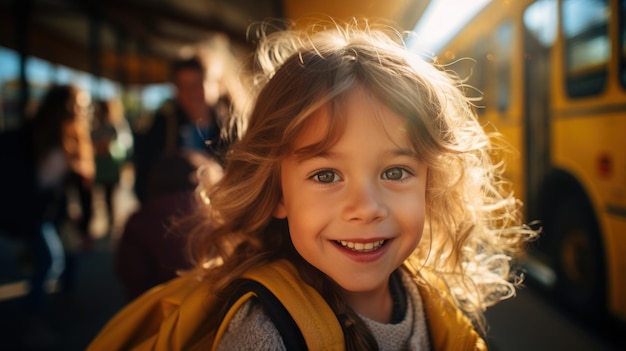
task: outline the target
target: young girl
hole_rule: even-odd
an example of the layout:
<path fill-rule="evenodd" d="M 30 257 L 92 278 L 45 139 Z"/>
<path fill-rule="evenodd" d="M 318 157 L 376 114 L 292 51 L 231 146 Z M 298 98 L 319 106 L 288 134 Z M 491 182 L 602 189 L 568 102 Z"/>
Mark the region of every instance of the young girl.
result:
<path fill-rule="evenodd" d="M 218 350 L 287 349 L 285 339 L 271 315 L 273 309 L 252 298 L 232 308 L 232 299 L 246 273 L 279 262 L 293 272 L 294 286 L 307 285 L 323 298 L 323 308 L 330 308 L 340 328 L 341 350 L 458 350 L 487 348 L 477 331 L 484 331 L 482 312 L 489 306 L 514 295 L 517 278 L 511 268 L 512 259 L 522 253 L 523 243 L 536 233 L 520 224 L 519 201 L 509 192 L 509 183 L 501 178 L 502 165 L 494 161 L 495 146 L 476 119 L 472 106 L 459 87 L 460 83 L 405 48 L 401 36 L 390 29 L 356 22 L 341 26 L 315 26 L 308 30 L 280 31 L 262 38 L 257 53 L 261 87 L 245 135 L 231 150 L 222 180 L 206 190 L 206 226 L 196 228 L 193 244 L 199 262 L 197 271 L 206 282 L 204 296 L 212 292 L 213 303 L 198 306 L 204 316 L 203 330 L 220 330 L 213 346 Z M 314 326 L 322 335 L 331 333 L 331 323 Z"/>

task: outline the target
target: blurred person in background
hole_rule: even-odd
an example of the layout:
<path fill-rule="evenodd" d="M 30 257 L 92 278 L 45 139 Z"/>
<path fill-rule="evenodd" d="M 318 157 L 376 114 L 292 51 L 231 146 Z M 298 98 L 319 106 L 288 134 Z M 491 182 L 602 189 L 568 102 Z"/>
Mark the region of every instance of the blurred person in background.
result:
<path fill-rule="evenodd" d="M 132 152 L 133 142 L 132 132 L 124 115 L 123 105 L 119 99 L 113 98 L 108 100 L 99 100 L 95 103 L 94 116 L 94 123 L 92 127 L 91 137 L 94 146 L 95 158 L 95 184 L 103 188 L 105 202 L 107 211 L 108 227 L 110 232 L 113 226 L 115 210 L 113 204 L 113 198 L 114 192 L 119 184 L 122 166 L 129 158 Z"/>
<path fill-rule="evenodd" d="M 198 203 L 195 191 L 198 185 L 198 170 L 214 183 L 222 177 L 222 167 L 216 160 L 207 157 L 205 153 L 194 151 L 182 151 L 173 155 L 162 158 L 158 161 L 148 179 L 146 197 L 141 207 L 129 217 L 117 247 L 115 257 L 115 270 L 130 301 L 154 286 L 176 277 L 179 271 L 194 267 L 187 249 L 188 238 L 186 234 L 194 224 L 185 218 L 195 210 Z"/>
<path fill-rule="evenodd" d="M 176 60 L 171 64 L 171 80 L 175 88 L 175 96 L 173 100 L 166 101 L 155 113 L 151 124 L 147 131 L 136 136 L 136 146 L 133 159 L 135 168 L 135 192 L 140 204 L 145 199 L 147 179 L 158 159 L 176 154 L 179 150 L 188 150 L 199 151 L 216 158 L 221 164 L 230 145 L 236 138 L 237 131 L 242 129 L 240 117 L 247 101 L 246 94 L 235 74 L 237 62 L 232 55 L 227 55 L 228 46 L 223 43 L 206 50 L 198 49 L 193 55 Z"/>
<path fill-rule="evenodd" d="M 12 133 L 12 137 L 3 140 L 4 153 L 14 155 L 9 158 L 3 157 L 3 163 L 6 168 L 1 180 L 3 186 L 2 221 L 11 233 L 25 241 L 25 256 L 29 264 L 29 290 L 23 301 L 24 311 L 23 344 L 27 347 L 43 347 L 55 342 L 55 336 L 44 319 L 46 303 L 47 284 L 50 280 L 61 279 L 62 289 L 70 289 L 73 284 L 73 259 L 66 254 L 60 232 L 69 222 L 67 188 L 72 184 L 89 190 L 94 179 L 94 163 L 89 124 L 90 104 L 89 94 L 71 85 L 52 86 L 47 92 L 35 113 L 22 128 Z M 84 248 L 90 241 L 89 233 L 81 230 L 81 223 L 72 222 L 80 233 Z"/>

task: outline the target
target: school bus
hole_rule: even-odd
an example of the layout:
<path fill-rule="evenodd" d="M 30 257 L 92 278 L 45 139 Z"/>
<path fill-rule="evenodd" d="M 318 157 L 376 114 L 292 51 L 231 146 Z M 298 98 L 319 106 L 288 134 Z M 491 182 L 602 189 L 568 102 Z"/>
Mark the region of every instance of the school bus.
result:
<path fill-rule="evenodd" d="M 468 94 L 481 95 L 483 99 L 477 103 L 477 113 L 487 129 L 497 129 L 517 152 L 505 157 L 508 166 L 507 177 L 513 181 L 516 194 L 525 201 L 526 221 L 539 220 L 543 229 L 541 237 L 531 245 L 525 266 L 529 276 L 545 285 L 557 300 L 574 311 L 587 315 L 601 311 L 626 321 L 626 0 L 492 0 L 437 53 L 437 60 L 446 64 L 475 89 L 467 89 Z"/>

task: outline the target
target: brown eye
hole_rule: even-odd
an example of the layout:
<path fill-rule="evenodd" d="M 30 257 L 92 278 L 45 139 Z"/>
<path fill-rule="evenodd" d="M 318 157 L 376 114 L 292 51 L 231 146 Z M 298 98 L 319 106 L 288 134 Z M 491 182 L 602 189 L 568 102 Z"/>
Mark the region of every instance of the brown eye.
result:
<path fill-rule="evenodd" d="M 338 178 L 335 172 L 330 170 L 323 170 L 313 175 L 313 178 L 317 181 L 321 183 L 330 183 L 334 182 Z"/>
<path fill-rule="evenodd" d="M 394 167 L 388 169 L 384 171 L 383 175 L 383 179 L 392 180 L 402 180 L 407 172 L 405 169 L 398 167 Z"/>

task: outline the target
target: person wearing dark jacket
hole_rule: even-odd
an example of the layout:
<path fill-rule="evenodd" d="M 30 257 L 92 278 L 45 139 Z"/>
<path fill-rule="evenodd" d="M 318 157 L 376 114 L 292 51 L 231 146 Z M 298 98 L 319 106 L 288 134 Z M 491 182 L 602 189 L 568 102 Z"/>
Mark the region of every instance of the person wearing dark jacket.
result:
<path fill-rule="evenodd" d="M 136 147 L 133 159 L 135 170 L 135 194 L 141 203 L 146 198 L 146 184 L 155 164 L 162 158 L 173 155 L 181 150 L 201 151 L 217 159 L 222 160 L 233 138 L 236 128 L 233 127 L 233 122 L 230 96 L 220 91 L 222 82 L 219 77 L 212 77 L 207 72 L 207 68 L 201 56 L 194 56 L 190 58 L 176 60 L 171 67 L 172 81 L 176 90 L 175 99 L 167 101 L 157 110 L 153 118 L 152 123 L 145 133 L 137 133 L 136 138 Z"/>

